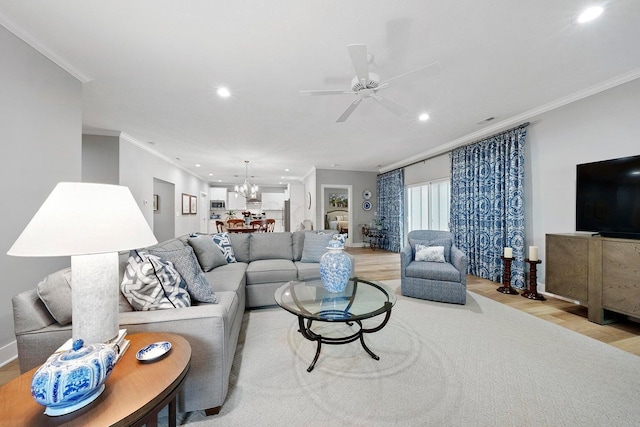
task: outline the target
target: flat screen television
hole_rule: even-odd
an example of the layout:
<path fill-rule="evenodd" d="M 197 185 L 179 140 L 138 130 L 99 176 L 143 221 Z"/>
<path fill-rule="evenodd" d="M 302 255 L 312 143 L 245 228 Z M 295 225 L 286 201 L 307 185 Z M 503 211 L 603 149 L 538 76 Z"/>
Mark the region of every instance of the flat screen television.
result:
<path fill-rule="evenodd" d="M 640 155 L 577 165 L 576 206 L 576 230 L 594 232 L 606 237 L 614 237 L 640 239 Z"/>

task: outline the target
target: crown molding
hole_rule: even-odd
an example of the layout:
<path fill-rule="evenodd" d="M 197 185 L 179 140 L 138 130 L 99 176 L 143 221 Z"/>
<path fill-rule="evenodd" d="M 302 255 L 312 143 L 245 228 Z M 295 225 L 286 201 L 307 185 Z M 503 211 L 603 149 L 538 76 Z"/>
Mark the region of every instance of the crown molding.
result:
<path fill-rule="evenodd" d="M 151 147 L 129 135 L 124 132 L 119 133 L 120 138 L 145 151 L 167 162 L 185 172 L 193 176 L 202 181 L 207 185 L 209 185 L 209 181 L 201 176 L 194 173 L 176 162 L 172 159 L 166 156 L 151 148 Z"/>
<path fill-rule="evenodd" d="M 56 53 L 18 25 L 16 24 L 5 15 L 0 12 L 0 24 L 17 37 L 23 41 L 74 77 L 82 83 L 87 83 L 94 79 L 90 76 L 82 72 L 72 65 L 62 57 Z"/>
<path fill-rule="evenodd" d="M 585 89 L 540 106 L 472 133 L 440 145 L 439 146 L 393 164 L 388 165 L 380 169 L 380 173 L 404 167 L 410 164 L 431 158 L 448 152 L 456 148 L 476 141 L 484 137 L 490 136 L 504 130 L 530 120 L 542 114 L 559 108 L 572 103 L 634 80 L 640 78 L 640 68 L 636 68 L 628 72 Z"/>
<path fill-rule="evenodd" d="M 82 131 L 82 135 L 106 136 L 119 137 L 122 133 L 118 131 L 109 130 L 93 129 L 87 129 L 83 128 Z"/>

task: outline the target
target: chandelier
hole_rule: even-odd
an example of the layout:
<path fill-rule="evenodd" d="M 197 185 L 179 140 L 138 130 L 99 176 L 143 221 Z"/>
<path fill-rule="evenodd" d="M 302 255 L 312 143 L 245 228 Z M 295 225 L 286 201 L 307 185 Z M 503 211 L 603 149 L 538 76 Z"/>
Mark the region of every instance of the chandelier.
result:
<path fill-rule="evenodd" d="M 245 178 L 244 183 L 240 186 L 236 185 L 235 188 L 236 194 L 237 194 L 248 199 L 253 199 L 257 198 L 258 186 L 250 183 L 248 178 L 248 167 L 249 161 L 245 160 Z"/>

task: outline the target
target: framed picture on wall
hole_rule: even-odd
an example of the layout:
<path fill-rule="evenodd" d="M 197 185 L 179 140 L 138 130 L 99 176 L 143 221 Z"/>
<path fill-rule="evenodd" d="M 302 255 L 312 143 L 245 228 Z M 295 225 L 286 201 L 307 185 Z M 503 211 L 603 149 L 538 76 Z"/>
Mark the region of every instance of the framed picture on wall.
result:
<path fill-rule="evenodd" d="M 191 195 L 190 198 L 190 214 L 197 214 L 197 205 L 198 201 L 197 200 L 197 196 Z"/>
<path fill-rule="evenodd" d="M 156 194 L 154 194 L 153 197 L 153 211 L 158 211 L 159 207 L 159 196 Z"/>
<path fill-rule="evenodd" d="M 190 197 L 192 197 L 188 194 L 182 193 L 182 214 L 185 215 L 189 215 L 190 213 Z"/>

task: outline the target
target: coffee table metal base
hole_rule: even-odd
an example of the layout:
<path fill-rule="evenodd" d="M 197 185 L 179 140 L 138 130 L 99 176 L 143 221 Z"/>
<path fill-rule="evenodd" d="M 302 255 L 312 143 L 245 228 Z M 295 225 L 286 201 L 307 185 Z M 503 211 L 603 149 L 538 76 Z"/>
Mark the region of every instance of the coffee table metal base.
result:
<path fill-rule="evenodd" d="M 365 343 L 363 334 L 376 332 L 382 329 L 387 323 L 391 314 L 391 303 L 387 303 L 385 317 L 381 324 L 373 328 L 364 328 L 360 320 L 350 321 L 344 321 L 347 325 L 352 326 L 355 322 L 360 328 L 351 335 L 340 337 L 326 337 L 312 331 L 311 327 L 313 323 L 313 319 L 306 319 L 302 316 L 298 316 L 299 332 L 308 340 L 317 342 L 317 348 L 313 361 L 307 369 L 307 372 L 311 372 L 314 368 L 320 354 L 322 343 L 333 345 L 346 344 L 354 341 L 359 340 L 365 351 L 375 360 L 379 360 L 379 356 L 372 352 Z M 345 317 L 345 312 L 340 310 L 324 310 L 317 314 L 329 318 L 334 316 L 337 318 Z"/>

